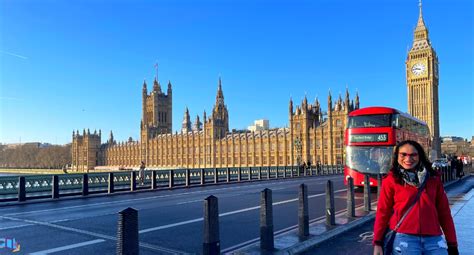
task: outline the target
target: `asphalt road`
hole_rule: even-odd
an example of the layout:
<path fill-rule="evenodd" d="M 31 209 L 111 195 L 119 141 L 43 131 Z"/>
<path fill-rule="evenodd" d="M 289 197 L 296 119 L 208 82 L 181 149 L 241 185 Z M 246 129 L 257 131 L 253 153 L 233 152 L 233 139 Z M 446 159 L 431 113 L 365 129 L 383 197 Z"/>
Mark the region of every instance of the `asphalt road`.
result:
<path fill-rule="evenodd" d="M 14 206 L 0 207 L 0 238 L 14 238 L 21 246 L 21 254 L 115 254 L 118 212 L 128 207 L 138 210 L 139 222 L 140 254 L 165 254 L 188 253 L 197 254 L 202 252 L 203 228 L 203 200 L 211 194 L 219 198 L 221 252 L 229 252 L 259 239 L 259 207 L 260 193 L 265 187 L 273 190 L 274 229 L 276 233 L 284 232 L 297 226 L 297 207 L 298 187 L 302 182 L 308 185 L 310 220 L 324 216 L 325 198 L 325 188 L 327 180 L 332 180 L 334 184 L 336 211 L 346 209 L 346 194 L 341 175 L 327 176 L 306 177 L 298 179 L 285 179 L 257 182 L 251 182 L 148 192 L 142 192 L 111 196 L 52 201 L 41 203 L 26 204 Z M 361 193 L 356 193 L 356 204 L 362 204 Z"/>

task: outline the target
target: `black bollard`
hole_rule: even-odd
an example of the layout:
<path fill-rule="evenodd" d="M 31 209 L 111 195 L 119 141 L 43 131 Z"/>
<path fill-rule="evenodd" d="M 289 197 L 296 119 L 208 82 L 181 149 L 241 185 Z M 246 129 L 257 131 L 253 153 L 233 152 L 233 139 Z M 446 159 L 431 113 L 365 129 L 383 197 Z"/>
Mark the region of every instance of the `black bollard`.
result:
<path fill-rule="evenodd" d="M 136 189 L 136 173 L 135 171 L 131 171 L 130 180 L 130 191 L 135 191 Z"/>
<path fill-rule="evenodd" d="M 364 208 L 365 212 L 370 212 L 371 210 L 371 202 L 370 177 L 367 173 L 364 177 Z"/>
<path fill-rule="evenodd" d="M 113 173 L 109 173 L 108 176 L 108 192 L 109 194 L 114 193 L 114 175 Z"/>
<path fill-rule="evenodd" d="M 88 179 L 88 174 L 83 174 L 82 183 L 82 196 L 87 196 L 89 194 Z"/>
<path fill-rule="evenodd" d="M 267 175 L 267 179 L 270 179 L 270 166 L 267 166 L 267 173 L 266 171 Z"/>
<path fill-rule="evenodd" d="M 262 174 L 262 169 L 260 166 L 258 169 L 258 180 L 261 180 Z"/>
<path fill-rule="evenodd" d="M 217 197 L 211 195 L 204 200 L 204 231 L 203 238 L 204 236 L 203 245 L 203 255 L 209 255 L 220 254 L 220 248 L 219 225 L 218 201 Z"/>
<path fill-rule="evenodd" d="M 309 236 L 309 219 L 308 206 L 308 202 L 307 185 L 303 184 L 302 183 L 299 187 L 299 193 L 298 218 L 299 238 L 303 239 L 308 236 Z"/>
<path fill-rule="evenodd" d="M 331 180 L 327 180 L 326 191 L 326 224 L 327 226 L 331 226 L 335 225 L 335 210 L 334 195 L 333 184 Z"/>
<path fill-rule="evenodd" d="M 117 238 L 116 255 L 139 255 L 139 243 L 138 220 L 138 211 L 130 207 L 120 212 L 119 211 L 118 229 L 117 234 Z"/>
<path fill-rule="evenodd" d="M 19 202 L 26 201 L 26 190 L 25 185 L 26 183 L 25 178 L 24 176 L 20 176 L 18 179 L 18 200 Z"/>
<path fill-rule="evenodd" d="M 261 193 L 260 206 L 260 246 L 262 250 L 270 251 L 274 249 L 274 239 L 273 224 L 272 195 L 272 191 L 266 187 Z"/>
<path fill-rule="evenodd" d="M 226 182 L 230 182 L 230 169 L 228 166 L 226 169 Z"/>
<path fill-rule="evenodd" d="M 355 217 L 355 205 L 354 186 L 354 181 L 352 177 L 349 177 L 347 181 L 348 181 L 347 190 L 347 217 Z"/>
<path fill-rule="evenodd" d="M 174 186 L 174 172 L 173 170 L 169 170 L 169 175 L 168 173 L 169 177 L 169 188 L 173 188 Z"/>
<path fill-rule="evenodd" d="M 53 175 L 52 178 L 52 184 L 51 182 L 52 190 L 52 198 L 55 199 L 59 198 L 59 179 L 57 175 Z"/>

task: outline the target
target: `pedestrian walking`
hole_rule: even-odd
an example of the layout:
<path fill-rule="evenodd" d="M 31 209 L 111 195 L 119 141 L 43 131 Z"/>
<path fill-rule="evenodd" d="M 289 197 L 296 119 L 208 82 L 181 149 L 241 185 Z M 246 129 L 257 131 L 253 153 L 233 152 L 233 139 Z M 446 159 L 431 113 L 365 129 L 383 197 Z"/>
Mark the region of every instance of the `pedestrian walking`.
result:
<path fill-rule="evenodd" d="M 450 210 L 449 203 L 439 175 L 433 170 L 421 145 L 414 141 L 408 140 L 402 142 L 396 146 L 394 151 L 391 170 L 382 182 L 382 188 L 378 202 L 374 228 L 374 237 L 373 241 L 374 249 L 373 255 L 392 254 L 401 254 L 416 255 L 420 254 L 453 255 L 458 254 L 457 241 L 454 223 Z M 446 240 L 442 237 L 443 232 Z"/>
<path fill-rule="evenodd" d="M 140 185 L 144 185 L 145 173 L 145 164 L 142 160 L 139 170 L 139 179 Z"/>

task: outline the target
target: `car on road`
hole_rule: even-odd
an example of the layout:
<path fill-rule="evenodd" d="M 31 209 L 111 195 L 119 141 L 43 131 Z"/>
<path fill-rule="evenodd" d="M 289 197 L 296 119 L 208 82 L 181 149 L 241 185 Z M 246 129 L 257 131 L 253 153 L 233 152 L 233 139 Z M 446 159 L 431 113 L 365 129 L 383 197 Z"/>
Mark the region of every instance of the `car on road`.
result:
<path fill-rule="evenodd" d="M 447 167 L 449 166 L 448 161 L 448 160 L 444 158 L 439 158 L 441 159 L 437 159 L 433 161 L 432 166 L 433 168 L 437 168 L 437 167 L 441 168 L 443 167 Z"/>

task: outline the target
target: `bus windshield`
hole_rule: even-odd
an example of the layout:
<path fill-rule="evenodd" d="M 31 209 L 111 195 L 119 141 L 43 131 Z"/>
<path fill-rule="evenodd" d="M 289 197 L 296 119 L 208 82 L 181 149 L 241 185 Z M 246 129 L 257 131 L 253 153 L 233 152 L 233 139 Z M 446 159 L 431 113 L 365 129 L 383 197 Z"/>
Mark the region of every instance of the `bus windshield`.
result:
<path fill-rule="evenodd" d="M 375 174 L 387 174 L 391 166 L 393 146 L 379 146 L 375 147 L 367 146 L 346 146 L 346 166 L 354 170 L 358 171 L 362 173 Z"/>
<path fill-rule="evenodd" d="M 391 125 L 391 114 L 379 114 L 377 115 L 371 115 L 355 116 L 349 117 L 348 124 L 348 128 L 352 128 L 373 127 L 390 127 Z"/>

